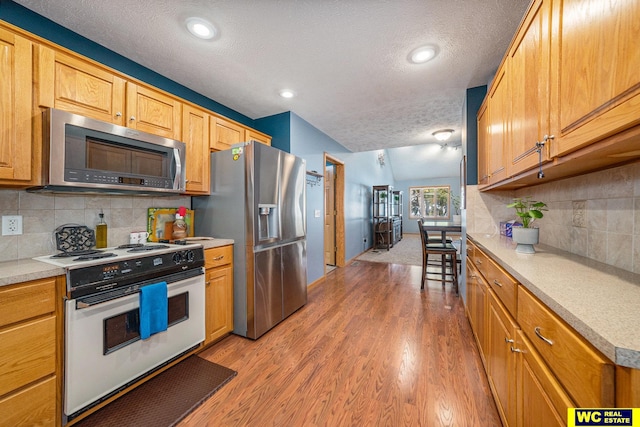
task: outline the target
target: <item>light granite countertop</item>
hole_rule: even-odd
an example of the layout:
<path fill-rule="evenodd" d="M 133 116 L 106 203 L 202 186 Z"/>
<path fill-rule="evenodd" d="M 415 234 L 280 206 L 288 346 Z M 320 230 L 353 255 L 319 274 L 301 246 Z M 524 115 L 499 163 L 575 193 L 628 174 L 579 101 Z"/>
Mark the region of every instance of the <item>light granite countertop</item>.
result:
<path fill-rule="evenodd" d="M 467 236 L 496 261 L 517 280 L 528 289 L 587 340 L 615 363 L 622 366 L 640 369 L 640 333 L 638 327 L 640 323 L 640 275 L 545 245 L 535 245 L 536 253 L 531 255 L 515 253 L 515 245 L 509 237 L 471 233 Z"/>
<path fill-rule="evenodd" d="M 0 287 L 13 284 L 40 279 L 58 276 L 65 274 L 65 269 L 43 262 L 31 259 L 16 260 L 0 262 Z M 220 239 L 216 238 L 211 240 L 194 240 L 189 243 L 201 244 L 205 249 L 234 244 L 234 240 L 230 239 Z"/>

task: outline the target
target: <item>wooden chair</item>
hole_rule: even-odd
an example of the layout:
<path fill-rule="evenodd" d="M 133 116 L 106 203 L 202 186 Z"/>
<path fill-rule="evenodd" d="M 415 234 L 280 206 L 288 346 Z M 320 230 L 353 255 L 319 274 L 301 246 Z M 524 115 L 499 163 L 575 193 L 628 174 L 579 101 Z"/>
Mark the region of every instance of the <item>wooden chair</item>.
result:
<path fill-rule="evenodd" d="M 427 279 L 427 275 L 435 273 L 429 273 L 427 269 L 429 265 L 435 265 L 440 266 L 441 270 L 440 275 L 440 280 L 444 286 L 447 282 L 453 283 L 453 289 L 458 296 L 458 279 L 457 256 L 457 248 L 450 243 L 443 244 L 440 238 L 436 243 L 430 243 L 428 239 L 428 234 L 424 229 L 422 219 L 418 219 L 419 232 L 421 237 L 422 257 L 422 267 L 421 290 L 423 290 Z M 429 255 L 439 255 L 440 262 L 436 263 L 429 263 Z M 447 267 L 451 272 L 447 274 Z"/>

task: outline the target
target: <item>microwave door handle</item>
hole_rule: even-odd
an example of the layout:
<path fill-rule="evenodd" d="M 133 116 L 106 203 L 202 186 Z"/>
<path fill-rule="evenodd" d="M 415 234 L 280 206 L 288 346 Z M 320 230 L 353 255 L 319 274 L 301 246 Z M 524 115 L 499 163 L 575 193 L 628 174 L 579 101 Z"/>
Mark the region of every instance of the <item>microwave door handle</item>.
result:
<path fill-rule="evenodd" d="M 173 156 L 175 164 L 175 171 L 174 184 L 174 188 L 179 189 L 183 188 L 182 187 L 182 183 L 180 181 L 180 179 L 182 175 L 182 167 L 179 150 L 176 148 L 173 149 L 174 154 Z"/>

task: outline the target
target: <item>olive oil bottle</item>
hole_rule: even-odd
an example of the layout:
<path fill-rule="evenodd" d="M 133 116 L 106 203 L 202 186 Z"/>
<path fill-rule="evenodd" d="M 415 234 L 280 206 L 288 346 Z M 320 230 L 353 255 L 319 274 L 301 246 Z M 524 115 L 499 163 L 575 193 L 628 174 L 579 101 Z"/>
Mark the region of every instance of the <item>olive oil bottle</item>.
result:
<path fill-rule="evenodd" d="M 96 240 L 96 248 L 107 248 L 107 225 L 104 219 L 104 214 L 102 208 L 99 214 L 100 221 L 96 226 L 95 232 Z"/>

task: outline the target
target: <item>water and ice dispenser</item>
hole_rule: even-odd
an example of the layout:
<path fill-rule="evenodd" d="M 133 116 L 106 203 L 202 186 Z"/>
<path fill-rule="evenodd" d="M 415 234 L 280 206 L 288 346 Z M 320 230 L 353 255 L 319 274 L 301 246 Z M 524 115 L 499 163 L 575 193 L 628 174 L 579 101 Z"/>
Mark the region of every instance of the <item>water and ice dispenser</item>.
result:
<path fill-rule="evenodd" d="M 270 239 L 279 238 L 278 226 L 277 205 L 275 204 L 258 204 L 258 219 L 259 241 L 270 240 Z"/>

